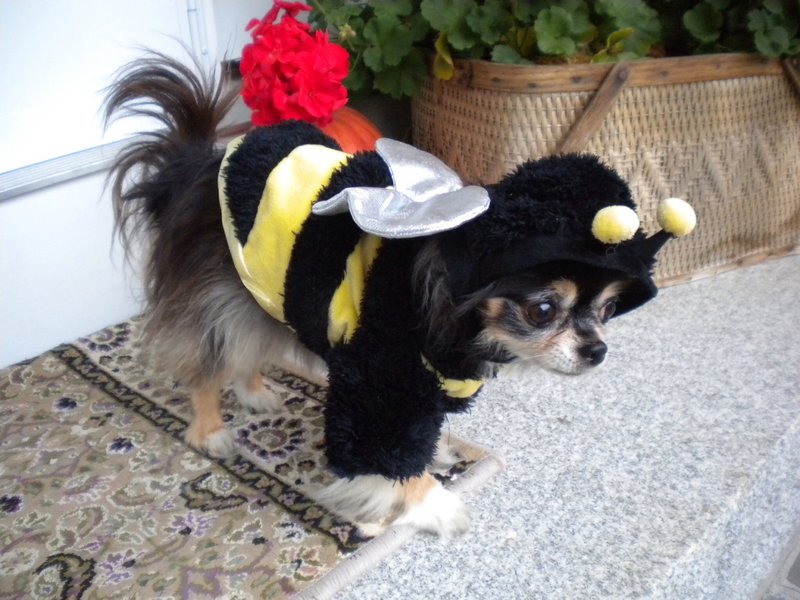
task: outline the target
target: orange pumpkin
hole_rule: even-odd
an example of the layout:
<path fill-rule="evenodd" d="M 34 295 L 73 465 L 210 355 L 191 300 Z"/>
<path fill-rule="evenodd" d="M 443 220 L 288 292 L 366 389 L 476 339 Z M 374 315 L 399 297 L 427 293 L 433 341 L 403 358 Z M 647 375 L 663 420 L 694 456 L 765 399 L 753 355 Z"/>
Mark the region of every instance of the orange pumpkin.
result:
<path fill-rule="evenodd" d="M 343 151 L 350 154 L 360 151 L 374 150 L 376 140 L 383 136 L 371 121 L 358 111 L 346 106 L 339 109 L 333 113 L 331 123 L 321 128 L 323 132 L 332 138 L 339 144 Z"/>

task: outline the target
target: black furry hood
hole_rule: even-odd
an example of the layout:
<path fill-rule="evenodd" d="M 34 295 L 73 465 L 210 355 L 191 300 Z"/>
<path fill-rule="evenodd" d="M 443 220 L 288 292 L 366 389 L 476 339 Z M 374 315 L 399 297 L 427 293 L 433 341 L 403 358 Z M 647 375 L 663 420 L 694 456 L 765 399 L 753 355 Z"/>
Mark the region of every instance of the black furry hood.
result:
<path fill-rule="evenodd" d="M 619 175 L 593 155 L 572 155 L 554 156 L 524 163 L 498 183 L 487 187 L 491 200 L 489 209 L 477 218 L 442 236 L 440 248 L 447 264 L 455 297 L 469 294 L 501 277 L 518 274 L 554 261 L 571 261 L 619 272 L 633 280 L 632 289 L 619 301 L 618 314 L 639 306 L 654 297 L 657 291 L 651 277 L 657 248 L 639 228 L 632 239 L 616 244 L 606 244 L 595 238 L 592 232 L 593 219 L 599 210 L 611 206 L 624 206 L 636 210 L 629 188 Z"/>

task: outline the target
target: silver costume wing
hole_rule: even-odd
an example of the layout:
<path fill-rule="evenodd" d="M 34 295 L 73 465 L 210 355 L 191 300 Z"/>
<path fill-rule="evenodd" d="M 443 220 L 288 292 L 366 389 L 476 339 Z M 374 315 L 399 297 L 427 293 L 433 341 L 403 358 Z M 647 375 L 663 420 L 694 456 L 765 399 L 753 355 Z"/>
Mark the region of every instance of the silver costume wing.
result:
<path fill-rule="evenodd" d="M 452 229 L 476 217 L 489 208 L 489 195 L 485 188 L 478 186 L 464 186 L 458 175 L 436 157 L 404 143 L 383 138 L 376 142 L 376 150 L 389 167 L 395 186 L 387 188 L 359 187 L 347 188 L 328 200 L 315 203 L 311 211 L 318 215 L 338 214 L 349 211 L 357 225 L 364 231 L 385 238 L 405 238 L 420 237 Z"/>

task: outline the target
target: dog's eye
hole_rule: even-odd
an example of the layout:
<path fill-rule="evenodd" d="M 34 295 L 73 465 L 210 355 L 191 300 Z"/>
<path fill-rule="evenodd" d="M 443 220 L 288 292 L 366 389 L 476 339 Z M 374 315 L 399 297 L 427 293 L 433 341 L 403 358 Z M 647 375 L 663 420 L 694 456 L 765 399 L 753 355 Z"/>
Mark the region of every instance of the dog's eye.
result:
<path fill-rule="evenodd" d="M 599 316 L 600 316 L 600 320 L 604 323 L 608 321 L 616 312 L 617 300 L 613 299 L 609 301 L 601 308 Z"/>
<path fill-rule="evenodd" d="M 539 303 L 530 305 L 527 310 L 528 317 L 536 326 L 546 326 L 554 320 L 556 316 L 556 306 L 550 302 L 541 302 Z"/>

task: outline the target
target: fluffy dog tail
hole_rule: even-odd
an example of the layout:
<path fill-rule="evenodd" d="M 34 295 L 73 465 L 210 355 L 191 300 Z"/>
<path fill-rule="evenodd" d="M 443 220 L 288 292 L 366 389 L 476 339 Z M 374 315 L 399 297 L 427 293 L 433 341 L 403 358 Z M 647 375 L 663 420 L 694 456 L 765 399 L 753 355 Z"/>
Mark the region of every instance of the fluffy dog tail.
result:
<path fill-rule="evenodd" d="M 141 246 L 133 242 L 141 236 L 149 253 L 144 262 L 144 279 L 149 308 L 153 314 L 154 328 L 177 316 L 169 312 L 182 302 L 189 281 L 195 288 L 217 276 L 218 266 L 230 262 L 220 219 L 217 177 L 224 150 L 214 147 L 220 122 L 236 100 L 236 91 L 227 91 L 223 79 L 201 74 L 203 69 L 186 66 L 162 54 L 151 53 L 121 69 L 115 83 L 109 88 L 105 106 L 106 123 L 119 117 L 136 116 L 151 117 L 161 127 L 135 140 L 119 154 L 110 174 L 117 232 L 130 259 Z"/>
<path fill-rule="evenodd" d="M 226 91 L 223 79 L 203 74 L 200 68 L 192 69 L 160 53 L 152 52 L 123 68 L 109 89 L 105 104 L 105 118 L 106 124 L 121 117 L 142 116 L 155 119 L 163 128 L 147 134 L 144 139 L 132 143 L 119 154 L 110 174 L 117 229 L 128 251 L 135 233 L 141 228 L 149 229 L 155 235 L 172 234 L 198 211 L 203 209 L 211 189 L 216 200 L 216 175 L 222 153 L 214 147 L 218 126 L 235 101 L 236 91 Z M 156 240 L 155 247 L 165 247 Z"/>

